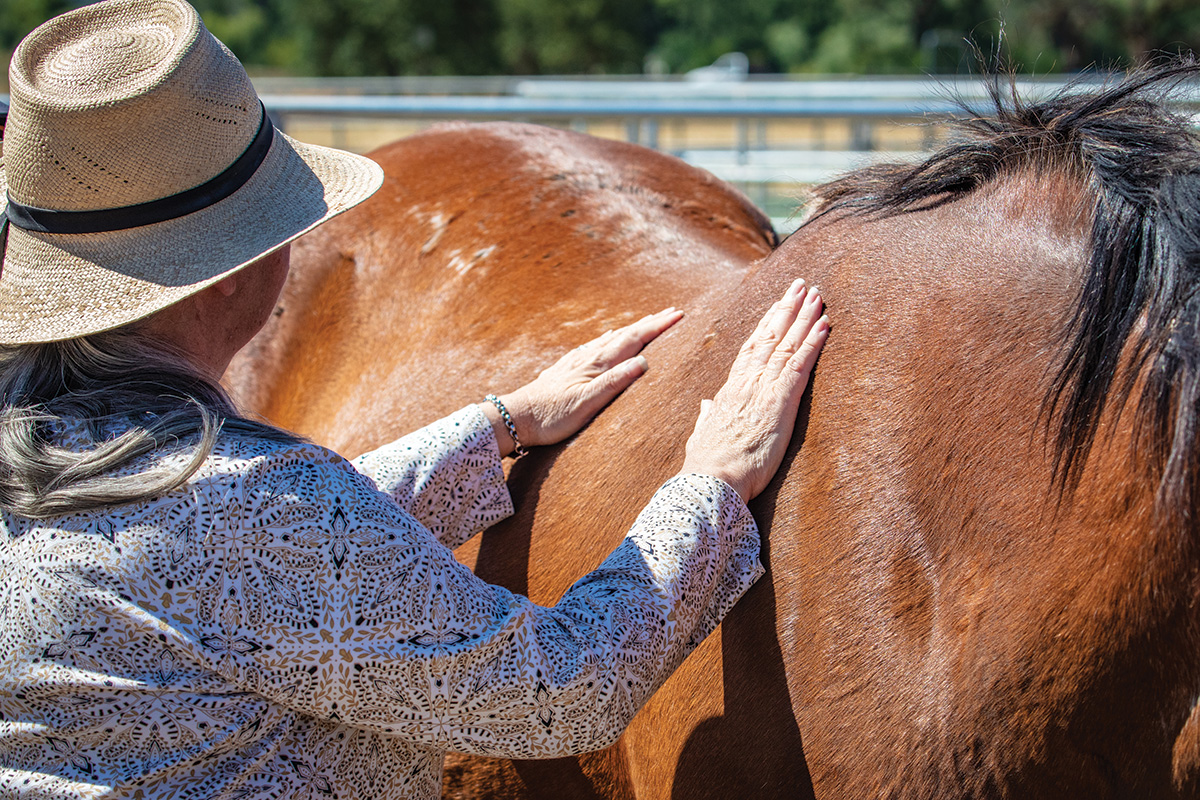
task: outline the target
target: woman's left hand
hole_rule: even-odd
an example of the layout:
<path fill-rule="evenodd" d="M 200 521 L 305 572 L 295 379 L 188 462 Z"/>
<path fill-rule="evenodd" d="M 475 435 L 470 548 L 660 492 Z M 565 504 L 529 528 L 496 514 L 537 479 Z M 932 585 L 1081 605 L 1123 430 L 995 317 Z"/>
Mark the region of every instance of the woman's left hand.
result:
<path fill-rule="evenodd" d="M 644 346 L 682 318 L 683 312 L 670 308 L 619 329 L 609 331 L 597 338 L 568 352 L 528 385 L 499 397 L 512 418 L 521 444 L 526 447 L 551 444 L 564 440 L 578 431 L 607 404 L 649 368 L 645 358 L 639 355 Z M 514 451 L 514 444 L 495 405 L 485 401 L 480 405 L 495 429 L 502 456 Z"/>

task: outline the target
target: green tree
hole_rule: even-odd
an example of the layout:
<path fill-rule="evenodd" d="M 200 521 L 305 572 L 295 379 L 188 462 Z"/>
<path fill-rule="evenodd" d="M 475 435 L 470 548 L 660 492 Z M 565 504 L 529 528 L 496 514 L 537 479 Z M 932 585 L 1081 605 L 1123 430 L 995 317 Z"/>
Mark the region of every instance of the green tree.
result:
<path fill-rule="evenodd" d="M 298 32 L 293 22 L 290 0 L 191 0 L 201 15 L 207 28 L 224 43 L 249 67 L 268 68 L 286 71 L 302 67 L 297 41 Z"/>
<path fill-rule="evenodd" d="M 1122 68 L 1143 62 L 1156 52 L 1200 51 L 1200 6 L 1192 0 L 1047 0 L 1037 3 L 1025 1 L 1011 7 L 1008 13 L 1008 37 L 1019 60 L 1030 58 L 1032 46 L 1044 46 L 1053 53 L 1056 61 L 1053 69 L 1071 71 L 1091 66 Z"/>
<path fill-rule="evenodd" d="M 838 73 L 896 72 L 909 73 L 918 71 L 921 64 L 919 34 L 915 29 L 916 4 L 910 0 L 843 0 L 838 5 L 838 18 L 818 33 L 811 57 L 800 68 L 810 71 Z"/>
<path fill-rule="evenodd" d="M 299 57 L 316 75 L 489 74 L 497 72 L 498 62 L 495 45 L 496 11 L 492 3 L 476 0 L 293 0 L 289 4 L 299 30 Z"/>
<path fill-rule="evenodd" d="M 51 17 L 71 9 L 80 3 L 73 3 L 68 0 L 4 0 L 0 5 L 0 51 L 11 51 L 21 39 L 35 27 Z"/>
<path fill-rule="evenodd" d="M 793 0 L 504 0 L 193 0 L 208 26 L 250 67 L 306 75 L 626 73 L 642 71 L 648 55 L 674 73 L 702 66 L 731 51 L 745 52 L 754 71 L 860 73 L 956 72 L 979 68 L 969 41 L 984 53 L 1003 52 L 1019 68 L 1040 73 L 1077 70 L 1088 66 L 1119 67 L 1143 61 L 1154 51 L 1200 50 L 1200 4 L 1195 0 L 836 0 L 824 3 Z M 12 48 L 28 31 L 46 19 L 90 0 L 0 0 L 0 52 Z"/>
<path fill-rule="evenodd" d="M 797 3 L 786 0 L 745 0 L 736 4 L 721 0 L 655 0 L 662 18 L 663 31 L 654 47 L 655 53 L 666 62 L 672 71 L 683 71 L 710 64 L 724 53 L 736 51 L 746 54 L 754 71 L 783 71 L 810 58 L 816 35 L 831 23 L 836 14 L 836 5 L 824 3 Z"/>
<path fill-rule="evenodd" d="M 657 20 L 652 0 L 497 0 L 497 10 L 500 26 L 496 37 L 502 71 L 515 74 L 614 73 L 641 73 L 646 52 L 656 33 Z"/>

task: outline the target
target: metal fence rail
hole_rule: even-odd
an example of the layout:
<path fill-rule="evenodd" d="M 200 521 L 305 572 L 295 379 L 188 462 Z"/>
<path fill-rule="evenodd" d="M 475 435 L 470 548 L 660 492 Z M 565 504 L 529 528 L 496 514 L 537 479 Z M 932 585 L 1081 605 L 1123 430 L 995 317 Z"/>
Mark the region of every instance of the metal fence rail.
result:
<path fill-rule="evenodd" d="M 619 138 L 669 152 L 742 187 L 784 231 L 791 227 L 799 190 L 853 168 L 882 160 L 914 160 L 939 141 L 939 124 L 971 105 L 987 106 L 988 82 L 977 79 L 850 78 L 817 80 L 784 76 L 746 76 L 733 80 L 707 80 L 631 78 L 413 77 L 345 79 L 305 78 L 258 78 L 254 83 L 277 126 L 306 140 L 363 151 L 441 120 L 509 120 L 538 122 Z M 1021 97 L 1041 97 L 1064 88 L 1065 79 L 1017 80 L 1014 87 Z M 1200 83 L 1182 86 L 1172 101 L 1200 126 Z M 1080 92 L 1114 79 L 1103 75 L 1075 81 Z M 351 137 L 354 127 L 370 129 L 370 136 Z"/>
<path fill-rule="evenodd" d="M 756 118 L 867 117 L 880 118 L 954 114 L 960 111 L 959 106 L 950 100 L 930 98 L 901 99 L 855 98 L 782 98 L 760 99 L 728 98 L 631 98 L 627 99 L 591 98 L 492 96 L 371 96 L 321 95 L 299 96 L 270 94 L 261 98 L 272 114 L 311 113 L 353 115 L 377 115 L 413 118 L 445 117 L 464 118 L 499 118 L 534 117 L 563 119 L 605 117 L 674 118 Z"/>

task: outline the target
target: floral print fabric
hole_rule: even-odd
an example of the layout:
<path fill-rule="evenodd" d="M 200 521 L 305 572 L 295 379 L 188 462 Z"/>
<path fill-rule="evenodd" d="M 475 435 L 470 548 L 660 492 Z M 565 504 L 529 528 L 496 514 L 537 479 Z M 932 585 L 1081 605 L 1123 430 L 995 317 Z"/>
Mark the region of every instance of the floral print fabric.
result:
<path fill-rule="evenodd" d="M 438 798 L 444 751 L 519 758 L 556 756 L 605 746 L 615 740 L 639 707 L 761 573 L 757 528 L 737 493 L 718 479 L 695 475 L 672 479 L 657 492 L 618 549 L 549 609 L 479 580 L 446 549 L 512 512 L 495 441 L 487 419 L 473 406 L 352 463 L 321 447 L 226 436 L 187 486 L 154 500 L 43 521 L 3 515 L 0 530 L 0 797 Z"/>

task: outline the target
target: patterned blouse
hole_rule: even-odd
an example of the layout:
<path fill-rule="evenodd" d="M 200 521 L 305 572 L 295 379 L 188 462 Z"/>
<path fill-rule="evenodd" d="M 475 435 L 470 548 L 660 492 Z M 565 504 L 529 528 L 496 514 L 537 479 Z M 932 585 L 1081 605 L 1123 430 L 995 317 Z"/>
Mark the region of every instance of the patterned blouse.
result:
<path fill-rule="evenodd" d="M 0 515 L 0 798 L 437 798 L 445 751 L 515 758 L 552 757 L 604 747 L 615 740 L 638 709 L 761 573 L 758 529 L 738 494 L 715 477 L 677 476 L 660 488 L 617 550 L 550 609 L 482 581 L 454 559 L 450 549 L 513 511 L 491 425 L 474 405 L 352 463 L 319 446 L 226 436 L 187 486 L 153 500 L 42 521 Z"/>

